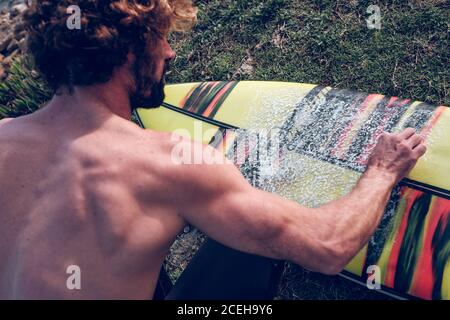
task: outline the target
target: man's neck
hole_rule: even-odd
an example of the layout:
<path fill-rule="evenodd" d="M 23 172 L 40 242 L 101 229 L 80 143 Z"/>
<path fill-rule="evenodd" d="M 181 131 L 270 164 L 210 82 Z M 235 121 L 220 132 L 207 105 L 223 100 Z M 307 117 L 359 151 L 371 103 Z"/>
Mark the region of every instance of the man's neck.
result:
<path fill-rule="evenodd" d="M 40 119 L 46 119 L 52 122 L 64 123 L 81 128 L 92 129 L 100 126 L 108 119 L 112 117 L 117 116 L 127 120 L 131 120 L 131 108 L 128 93 L 123 86 L 115 85 L 111 82 L 107 83 L 83 87 L 75 87 L 71 93 L 64 89 L 61 94 L 55 95 L 45 108 L 37 113 L 44 117 Z"/>

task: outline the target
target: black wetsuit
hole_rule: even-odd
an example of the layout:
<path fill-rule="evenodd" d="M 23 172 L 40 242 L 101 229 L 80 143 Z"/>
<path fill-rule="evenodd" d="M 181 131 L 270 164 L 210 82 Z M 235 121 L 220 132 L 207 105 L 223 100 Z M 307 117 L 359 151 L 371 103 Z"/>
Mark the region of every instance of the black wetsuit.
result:
<path fill-rule="evenodd" d="M 162 267 L 154 299 L 158 300 L 272 300 L 276 296 L 279 284 L 284 268 L 284 262 L 248 254 L 228 248 L 209 238 L 202 246 L 174 285 L 173 284 Z"/>

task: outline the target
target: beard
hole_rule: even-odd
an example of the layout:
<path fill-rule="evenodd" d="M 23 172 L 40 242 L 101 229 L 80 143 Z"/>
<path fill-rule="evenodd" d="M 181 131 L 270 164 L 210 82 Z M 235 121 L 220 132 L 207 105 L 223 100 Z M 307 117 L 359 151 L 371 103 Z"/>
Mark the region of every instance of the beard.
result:
<path fill-rule="evenodd" d="M 130 104 L 133 111 L 138 108 L 150 109 L 159 107 L 163 102 L 165 98 L 164 88 L 165 84 L 164 78 L 158 82 L 152 81 L 150 84 L 147 80 L 145 87 L 142 90 L 138 88 L 134 93 L 130 95 L 129 100 L 130 98 Z M 137 82 L 139 81 L 139 77 L 136 81 Z"/>
<path fill-rule="evenodd" d="M 163 75 L 159 81 L 156 81 L 153 76 L 155 66 L 152 57 L 147 54 L 137 55 L 134 65 L 133 72 L 135 84 L 135 90 L 129 97 L 131 108 L 133 112 L 137 108 L 151 109 L 159 107 L 163 102 L 165 98 L 164 88 L 165 86 L 165 80 L 164 76 L 168 68 L 168 62 L 164 67 Z"/>

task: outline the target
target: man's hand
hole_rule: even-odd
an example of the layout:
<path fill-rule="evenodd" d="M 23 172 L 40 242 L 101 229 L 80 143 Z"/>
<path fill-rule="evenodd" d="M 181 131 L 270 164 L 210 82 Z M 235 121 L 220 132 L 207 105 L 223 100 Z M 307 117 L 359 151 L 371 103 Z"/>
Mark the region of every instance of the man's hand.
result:
<path fill-rule="evenodd" d="M 420 135 L 416 134 L 414 129 L 408 128 L 399 134 L 383 133 L 372 153 L 369 159 L 368 166 L 368 170 L 376 169 L 389 175 L 390 173 L 394 178 L 397 183 L 406 176 L 407 176 L 420 157 L 424 155 L 427 149 L 424 143 L 424 140 Z"/>

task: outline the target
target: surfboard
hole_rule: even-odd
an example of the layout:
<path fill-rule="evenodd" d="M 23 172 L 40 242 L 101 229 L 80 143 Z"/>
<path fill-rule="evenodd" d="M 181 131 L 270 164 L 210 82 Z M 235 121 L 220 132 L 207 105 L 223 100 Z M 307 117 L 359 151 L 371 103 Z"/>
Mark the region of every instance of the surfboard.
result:
<path fill-rule="evenodd" d="M 217 148 L 233 161 L 252 185 L 295 201 L 305 206 L 315 207 L 338 198 L 351 191 L 360 176 L 364 171 L 371 151 L 383 131 L 396 132 L 412 126 L 425 137 L 428 150 L 408 176 L 393 190 L 379 228 L 368 243 L 347 266 L 341 275 L 362 284 L 377 288 L 378 283 L 382 292 L 401 298 L 450 299 L 450 109 L 445 106 L 437 106 L 417 101 L 309 84 L 278 82 L 241 81 L 237 82 L 211 82 L 178 84 L 165 86 L 166 98 L 161 107 L 154 109 L 138 108 L 134 114 L 143 128 L 180 134 Z"/>

